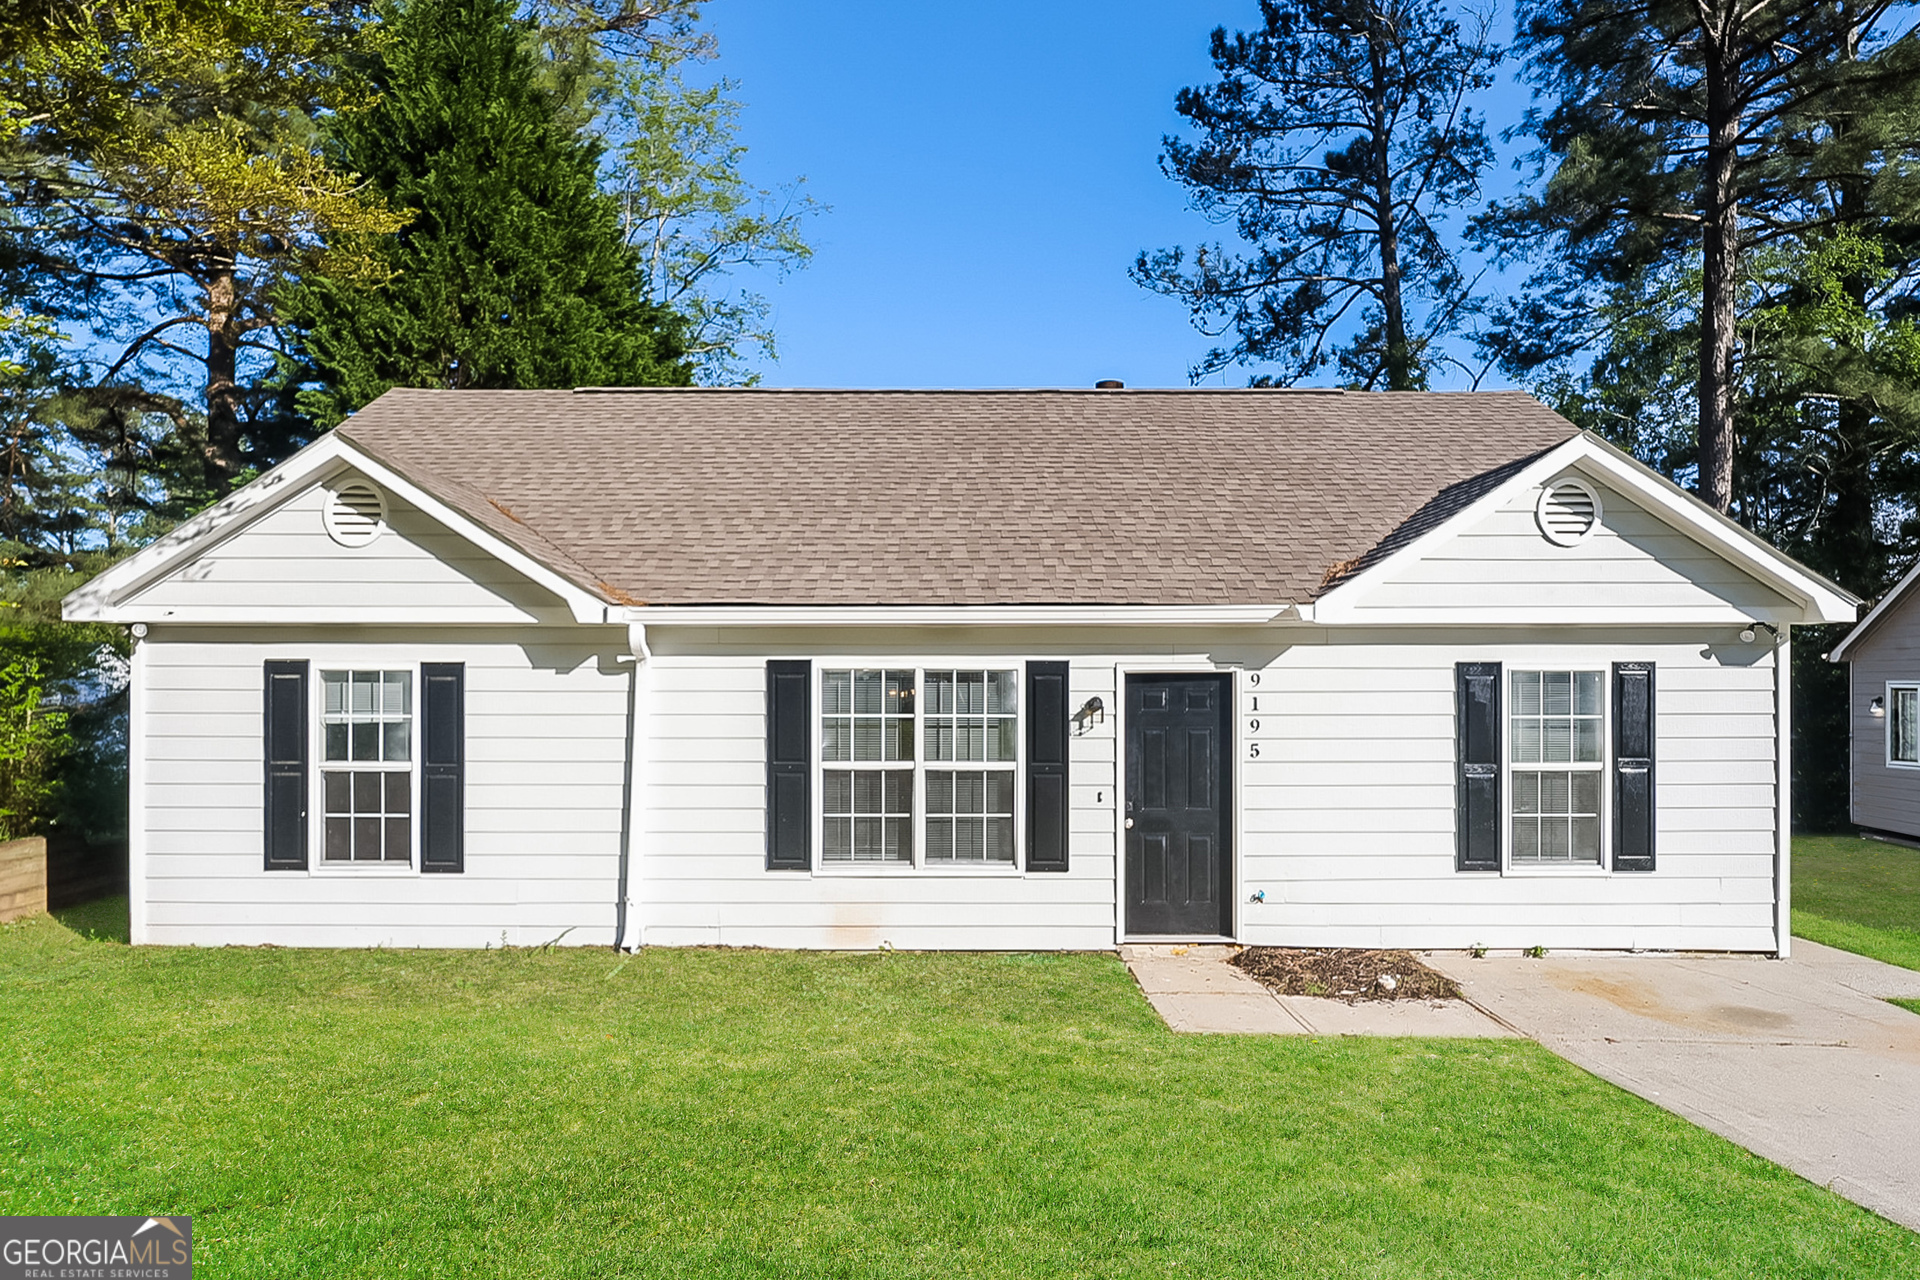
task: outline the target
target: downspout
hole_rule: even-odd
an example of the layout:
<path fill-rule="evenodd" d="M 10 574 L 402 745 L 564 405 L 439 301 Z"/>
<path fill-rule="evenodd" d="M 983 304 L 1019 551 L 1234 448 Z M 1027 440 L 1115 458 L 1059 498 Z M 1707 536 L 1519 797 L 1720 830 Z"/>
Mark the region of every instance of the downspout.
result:
<path fill-rule="evenodd" d="M 1776 901 L 1776 957 L 1782 959 L 1789 958 L 1791 947 L 1791 814 L 1792 770 L 1791 736 L 1792 719 L 1791 624 L 1781 624 L 1774 652 L 1777 743 L 1776 748 L 1776 844 L 1775 867 Z"/>
<path fill-rule="evenodd" d="M 634 951 L 641 943 L 632 897 L 634 851 L 640 835 L 640 804 L 645 781 L 642 749 L 646 739 L 639 720 L 646 705 L 642 686 L 652 657 L 644 624 L 628 625 L 628 653 L 617 660 L 633 664 L 629 679 L 625 760 L 614 944 L 616 950 Z"/>

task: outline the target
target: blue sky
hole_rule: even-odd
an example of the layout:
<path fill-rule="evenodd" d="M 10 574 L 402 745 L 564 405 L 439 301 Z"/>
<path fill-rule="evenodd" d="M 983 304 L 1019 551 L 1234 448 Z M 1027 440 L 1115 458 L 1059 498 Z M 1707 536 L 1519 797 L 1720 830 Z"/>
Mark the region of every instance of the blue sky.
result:
<path fill-rule="evenodd" d="M 719 72 L 739 80 L 749 176 L 767 186 L 804 174 L 813 196 L 833 208 L 812 224 L 813 263 L 782 281 L 756 281 L 773 303 L 782 359 L 761 369 L 771 386 L 1078 386 L 1114 376 L 1133 386 L 1186 386 L 1188 367 L 1208 346 L 1177 302 L 1140 290 L 1125 273 L 1139 249 L 1207 239 L 1215 233 L 1156 166 L 1162 135 L 1180 125 L 1171 103 L 1178 88 L 1208 80 L 1207 35 L 1215 25 L 1245 28 L 1259 20 L 1255 0 L 979 1 L 970 5 L 852 2 L 803 6 L 788 0 L 711 0 L 706 21 L 720 42 Z M 1525 106 L 1525 92 L 1507 84 L 1484 106 L 1503 124 Z"/>

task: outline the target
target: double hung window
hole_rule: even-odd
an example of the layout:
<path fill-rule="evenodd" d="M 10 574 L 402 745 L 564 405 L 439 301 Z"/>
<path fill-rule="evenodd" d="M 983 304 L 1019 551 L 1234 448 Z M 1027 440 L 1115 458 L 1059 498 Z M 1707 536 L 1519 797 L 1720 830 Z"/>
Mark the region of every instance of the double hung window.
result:
<path fill-rule="evenodd" d="M 1920 766 L 1920 685 L 1888 685 L 1885 704 L 1888 764 Z"/>
<path fill-rule="evenodd" d="M 1601 820 L 1605 787 L 1605 680 L 1601 671 L 1516 670 L 1509 673 L 1509 732 L 1511 835 L 1509 858 L 1515 866 L 1599 865 L 1602 859 Z"/>
<path fill-rule="evenodd" d="M 409 670 L 322 670 L 322 758 L 320 772 L 324 819 L 322 862 L 333 864 L 411 864 L 413 853 L 413 672 Z"/>
<path fill-rule="evenodd" d="M 1019 671 L 986 668 L 823 668 L 820 678 L 821 846 L 824 865 L 887 864 L 898 866 L 1014 866 L 1019 745 Z"/>

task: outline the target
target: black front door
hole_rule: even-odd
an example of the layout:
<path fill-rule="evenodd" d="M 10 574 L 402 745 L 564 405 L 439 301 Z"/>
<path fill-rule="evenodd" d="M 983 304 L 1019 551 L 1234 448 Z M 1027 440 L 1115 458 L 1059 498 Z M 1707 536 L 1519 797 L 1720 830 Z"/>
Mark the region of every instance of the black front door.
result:
<path fill-rule="evenodd" d="M 1131 675 L 1127 681 L 1127 786 L 1125 803 L 1126 931 L 1130 936 L 1225 936 L 1231 932 L 1231 858 L 1229 714 L 1229 675 Z"/>

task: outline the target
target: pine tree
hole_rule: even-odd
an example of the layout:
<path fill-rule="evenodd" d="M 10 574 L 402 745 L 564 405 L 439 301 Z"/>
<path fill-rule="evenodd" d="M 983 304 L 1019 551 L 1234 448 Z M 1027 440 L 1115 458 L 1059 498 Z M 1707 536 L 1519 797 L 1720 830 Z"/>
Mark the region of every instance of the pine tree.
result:
<path fill-rule="evenodd" d="M 300 401 L 321 425 L 330 427 L 393 385 L 453 388 L 684 385 L 689 379 L 677 317 L 649 300 L 643 266 L 622 235 L 616 202 L 597 188 L 597 146 L 570 127 L 564 105 L 542 86 L 531 27 L 515 19 L 508 0 L 403 0 L 387 10 L 368 80 L 380 99 L 371 110 L 337 121 L 329 138 L 328 157 L 337 168 L 357 173 L 413 219 L 375 248 L 392 275 L 375 288 L 313 275 L 288 292 L 287 308 L 319 386 Z"/>
<path fill-rule="evenodd" d="M 1230 223 L 1254 251 L 1241 257 L 1219 245 L 1201 246 L 1190 258 L 1179 248 L 1139 254 L 1131 273 L 1137 284 L 1185 302 L 1197 327 L 1211 335 L 1231 335 L 1192 369 L 1196 379 L 1234 364 L 1279 366 L 1264 378 L 1296 382 L 1336 358 L 1345 381 L 1362 388 L 1422 389 L 1432 368 L 1449 363 L 1439 346 L 1472 305 L 1470 284 L 1437 227 L 1449 211 L 1479 199 L 1479 178 L 1493 160 L 1482 122 L 1468 106 L 1469 96 L 1489 86 L 1498 55 L 1488 44 L 1483 18 L 1465 32 L 1437 0 L 1261 0 L 1262 28 L 1249 33 L 1212 32 L 1210 53 L 1219 81 L 1180 92 L 1175 107 L 1202 135 L 1197 142 L 1167 137 L 1161 167 L 1187 188 L 1194 205 L 1215 222 Z"/>
<path fill-rule="evenodd" d="M 1528 117 L 1552 176 L 1537 191 L 1503 203 L 1476 221 L 1477 232 L 1510 254 L 1537 253 L 1545 262 L 1522 301 L 1511 309 L 1494 347 L 1512 373 L 1588 344 L 1602 304 L 1654 278 L 1692 280 L 1698 493 L 1720 511 L 1733 507 L 1744 485 L 1737 477 L 1742 295 L 1750 291 L 1745 255 L 1857 217 L 1830 190 L 1852 174 L 1864 190 L 1913 146 L 1911 107 L 1920 54 L 1908 0 L 1750 4 L 1742 0 L 1526 0 L 1518 6 L 1519 44 L 1544 105 Z"/>

